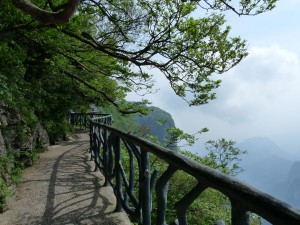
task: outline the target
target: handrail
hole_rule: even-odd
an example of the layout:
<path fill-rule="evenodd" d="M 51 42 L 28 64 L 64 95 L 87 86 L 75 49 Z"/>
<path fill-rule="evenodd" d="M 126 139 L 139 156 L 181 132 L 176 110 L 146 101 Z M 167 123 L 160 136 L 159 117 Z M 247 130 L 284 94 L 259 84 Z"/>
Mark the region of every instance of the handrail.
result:
<path fill-rule="evenodd" d="M 300 225 L 300 211 L 284 202 L 277 199 L 232 177 L 210 168 L 203 165 L 174 151 L 164 148 L 126 132 L 118 130 L 110 126 L 112 121 L 111 116 L 106 114 L 99 117 L 92 117 L 90 120 L 90 133 L 91 155 L 96 165 L 95 169 L 99 168 L 104 173 L 106 186 L 109 182 L 115 190 L 117 201 L 116 211 L 124 209 L 128 213 L 137 217 L 140 224 L 147 225 L 151 224 L 152 193 L 155 183 L 155 188 L 157 203 L 157 211 L 156 224 L 161 225 L 166 225 L 166 206 L 168 186 L 168 182 L 177 170 L 181 170 L 197 179 L 198 183 L 195 187 L 174 205 L 176 212 L 178 221 L 171 224 L 188 225 L 186 213 L 191 203 L 207 188 L 212 188 L 219 191 L 229 198 L 231 203 L 232 225 L 242 225 L 250 224 L 249 219 L 249 212 L 255 213 L 275 225 Z M 149 153 L 153 154 L 163 160 L 169 165 L 167 170 L 157 179 L 157 172 L 150 173 L 150 166 Z M 127 151 L 129 155 L 130 171 L 125 172 L 122 165 L 121 155 L 122 151 Z M 139 197 L 135 196 L 134 189 L 135 183 L 134 178 L 137 171 L 139 178 Z M 134 172 L 134 158 L 137 162 L 138 170 Z M 82 114 L 75 114 L 72 116 L 82 116 Z M 120 147 L 122 142 L 124 147 Z"/>
<path fill-rule="evenodd" d="M 69 122 L 70 124 L 80 126 L 80 128 L 85 128 L 85 129 L 89 128 L 89 123 L 91 118 L 94 118 L 96 122 L 107 124 L 112 124 L 113 121 L 111 115 L 109 114 L 105 114 L 96 112 L 84 113 L 70 112 L 69 115 Z"/>

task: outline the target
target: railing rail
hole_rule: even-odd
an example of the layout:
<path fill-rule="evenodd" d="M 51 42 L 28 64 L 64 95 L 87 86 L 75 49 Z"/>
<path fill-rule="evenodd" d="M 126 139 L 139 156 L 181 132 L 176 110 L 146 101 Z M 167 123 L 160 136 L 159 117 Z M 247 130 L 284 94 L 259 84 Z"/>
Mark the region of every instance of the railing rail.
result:
<path fill-rule="evenodd" d="M 85 129 L 89 128 L 90 124 L 90 119 L 94 118 L 93 119 L 93 121 L 96 122 L 103 124 L 111 125 L 113 121 L 112 116 L 109 114 L 105 114 L 96 112 L 84 113 L 70 112 L 69 115 L 69 120 L 70 124 L 80 126 L 80 128 L 85 128 Z"/>
<path fill-rule="evenodd" d="M 98 117 L 91 117 L 90 124 L 90 133 L 91 155 L 96 165 L 95 169 L 99 168 L 104 173 L 105 179 L 105 185 L 111 184 L 114 189 L 117 200 L 116 211 L 124 209 L 128 213 L 138 218 L 140 224 L 147 225 L 151 225 L 152 201 L 152 192 L 155 190 L 157 202 L 156 219 L 156 225 L 166 225 L 168 182 L 177 170 L 181 170 L 197 179 L 198 184 L 173 206 L 176 210 L 177 220 L 171 224 L 187 225 L 187 211 L 192 202 L 207 188 L 212 188 L 222 193 L 230 199 L 231 205 L 231 217 L 232 225 L 245 225 L 250 224 L 249 218 L 250 212 L 255 213 L 275 225 L 300 225 L 300 211 L 295 208 L 232 177 L 207 167 L 188 158 L 176 152 L 159 146 L 148 141 L 125 132 L 116 129 L 111 126 L 112 120 L 110 115 L 105 114 Z M 168 168 L 158 177 L 157 171 L 150 168 L 150 153 L 164 161 L 168 164 Z M 121 155 L 123 151 L 128 151 L 130 168 L 129 171 L 124 171 Z M 136 180 L 134 179 L 137 172 L 138 178 L 139 192 L 135 193 Z M 136 160 L 138 168 L 135 172 L 134 160 Z M 82 114 L 73 114 L 74 117 L 85 116 Z M 78 118 L 76 121 L 86 121 Z M 153 171 L 152 175 L 149 171 Z"/>

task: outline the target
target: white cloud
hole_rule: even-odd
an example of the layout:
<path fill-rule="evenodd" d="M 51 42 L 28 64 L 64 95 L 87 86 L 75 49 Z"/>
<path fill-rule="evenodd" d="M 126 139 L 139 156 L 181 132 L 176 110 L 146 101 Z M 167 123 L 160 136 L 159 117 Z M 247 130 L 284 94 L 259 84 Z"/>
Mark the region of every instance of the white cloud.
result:
<path fill-rule="evenodd" d="M 254 136 L 274 136 L 279 134 L 299 132 L 300 116 L 300 106 L 299 102 L 300 96 L 300 61 L 297 55 L 276 45 L 261 48 L 255 47 L 249 50 L 249 55 L 240 65 L 221 77 L 223 81 L 221 86 L 217 92 L 218 99 L 206 105 L 198 107 L 190 107 L 182 100 L 174 94 L 163 79 L 159 79 L 158 84 L 162 90 L 149 98 L 153 101 L 153 104 L 171 113 L 177 126 L 188 132 L 192 133 L 204 127 L 208 127 L 210 131 L 206 138 L 217 138 L 224 137 L 237 140 L 248 138 Z"/>
<path fill-rule="evenodd" d="M 298 116 L 300 109 L 297 102 L 300 97 L 300 72 L 299 59 L 297 55 L 287 51 L 277 46 L 263 48 L 252 48 L 248 58 L 236 68 L 226 75 L 224 75 L 224 81 L 218 93 L 220 97 L 217 101 L 210 105 L 206 106 L 206 113 L 212 114 L 219 118 L 227 119 L 228 124 L 237 129 L 239 136 L 244 136 L 239 132 L 243 131 L 244 135 L 248 133 L 264 133 L 264 135 L 270 135 L 283 129 L 295 129 L 295 121 L 300 122 Z"/>
<path fill-rule="evenodd" d="M 277 46 L 273 46 L 266 48 L 254 48 L 250 50 L 249 57 L 239 66 L 226 77 L 224 79 L 223 89 L 221 92 L 226 94 L 221 105 L 234 111 L 240 111 L 240 114 L 248 114 L 248 118 L 253 115 L 252 119 L 257 120 L 262 119 L 267 120 L 271 120 L 275 117 L 283 119 L 283 115 L 288 116 L 287 111 L 292 111 L 296 108 L 298 108 L 296 101 L 300 96 L 300 90 L 298 87 L 300 83 L 300 74 L 299 59 L 296 54 L 287 51 Z"/>

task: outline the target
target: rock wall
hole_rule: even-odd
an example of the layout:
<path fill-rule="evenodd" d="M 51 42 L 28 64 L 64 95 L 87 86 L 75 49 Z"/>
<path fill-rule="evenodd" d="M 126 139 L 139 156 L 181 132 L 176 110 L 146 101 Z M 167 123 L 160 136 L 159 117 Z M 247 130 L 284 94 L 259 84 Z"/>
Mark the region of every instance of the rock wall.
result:
<path fill-rule="evenodd" d="M 5 154 L 6 152 L 6 148 L 4 140 L 2 135 L 1 128 L 2 127 L 6 124 L 4 124 L 4 120 L 3 111 L 1 107 L 0 108 L 0 155 Z"/>
<path fill-rule="evenodd" d="M 11 150 L 18 151 L 23 150 L 30 151 L 36 148 L 38 148 L 43 151 L 48 149 L 49 143 L 49 137 L 46 131 L 40 123 L 31 124 L 30 126 L 27 125 L 21 113 L 14 109 L 4 106 L 0 106 L 0 130 L 2 127 L 2 135 L 0 134 L 0 153 L 5 152 L 9 149 Z"/>
<path fill-rule="evenodd" d="M 14 159 L 3 157 L 1 161 L 0 170 L 0 183 L 2 186 L 0 192 L 0 213 L 5 210 L 6 205 L 5 201 L 10 194 L 15 192 L 16 188 L 14 180 L 12 179 L 16 174 L 13 175 L 13 170 L 15 167 L 15 160 L 23 163 L 25 167 L 31 166 L 33 163 L 33 154 L 27 154 L 35 149 L 39 148 L 37 149 L 44 151 L 48 149 L 49 143 L 49 139 L 48 135 L 46 131 L 41 124 L 36 122 L 29 125 L 24 118 L 21 112 L 19 111 L 0 104 L 0 157 L 4 155 L 8 152 L 14 152 Z"/>
<path fill-rule="evenodd" d="M 7 153 L 6 152 L 6 148 L 4 140 L 2 136 L 1 129 L 0 130 L 0 155 Z"/>

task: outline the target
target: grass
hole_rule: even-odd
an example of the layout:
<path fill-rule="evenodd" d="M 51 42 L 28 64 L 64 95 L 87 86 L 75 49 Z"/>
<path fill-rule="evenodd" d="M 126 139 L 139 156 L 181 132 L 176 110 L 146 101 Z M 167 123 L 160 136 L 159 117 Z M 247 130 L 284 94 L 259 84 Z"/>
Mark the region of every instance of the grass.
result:
<path fill-rule="evenodd" d="M 30 157 L 33 162 L 34 163 L 39 157 L 39 152 L 37 148 L 36 150 L 30 151 L 21 151 L 15 154 L 9 153 L 4 155 L 0 155 L 0 213 L 4 212 L 6 208 L 6 203 L 8 198 L 12 196 L 13 192 L 12 186 L 16 186 L 20 183 L 22 173 L 24 169 L 24 165 L 19 159 L 23 156 Z"/>

